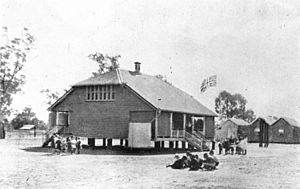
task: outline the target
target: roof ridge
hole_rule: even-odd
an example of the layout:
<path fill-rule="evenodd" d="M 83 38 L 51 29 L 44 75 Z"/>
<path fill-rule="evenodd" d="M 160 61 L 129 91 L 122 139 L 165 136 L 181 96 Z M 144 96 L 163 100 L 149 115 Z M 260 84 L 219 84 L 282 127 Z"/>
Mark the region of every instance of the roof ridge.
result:
<path fill-rule="evenodd" d="M 284 116 L 280 118 L 283 119 L 291 125 L 293 126 L 297 126 L 300 127 L 300 123 L 295 119 L 290 117 L 286 117 Z"/>
<path fill-rule="evenodd" d="M 117 67 L 116 71 L 118 79 L 121 85 L 123 83 L 123 79 L 119 69 Z"/>

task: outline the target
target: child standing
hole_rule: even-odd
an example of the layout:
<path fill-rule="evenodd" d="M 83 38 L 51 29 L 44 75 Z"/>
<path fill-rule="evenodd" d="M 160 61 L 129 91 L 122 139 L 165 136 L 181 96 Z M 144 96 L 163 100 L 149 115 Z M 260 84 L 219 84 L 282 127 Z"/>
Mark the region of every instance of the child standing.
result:
<path fill-rule="evenodd" d="M 76 141 L 75 137 L 71 136 L 71 154 L 75 153 L 76 147 Z"/>
<path fill-rule="evenodd" d="M 63 139 L 62 142 L 62 152 L 66 152 L 67 148 L 67 144 L 65 139 Z"/>
<path fill-rule="evenodd" d="M 81 147 L 81 142 L 79 137 L 77 138 L 75 139 L 77 139 L 76 146 L 77 154 L 80 154 L 80 150 L 82 146 Z"/>
<path fill-rule="evenodd" d="M 67 142 L 67 152 L 70 152 L 72 155 L 72 150 L 71 141 L 69 137 L 68 136 L 66 140 Z"/>
<path fill-rule="evenodd" d="M 61 139 L 59 136 L 56 141 L 56 150 L 57 154 L 60 154 L 61 150 Z"/>

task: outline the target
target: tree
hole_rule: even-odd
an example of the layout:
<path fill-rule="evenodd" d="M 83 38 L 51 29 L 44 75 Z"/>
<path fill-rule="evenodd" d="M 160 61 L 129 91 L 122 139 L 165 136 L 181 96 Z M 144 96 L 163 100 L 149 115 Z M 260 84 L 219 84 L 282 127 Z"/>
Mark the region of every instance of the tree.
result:
<path fill-rule="evenodd" d="M 219 95 L 215 100 L 215 111 L 220 115 L 220 119 L 226 119 L 234 117 L 242 119 L 248 122 L 250 122 L 254 120 L 255 119 L 255 115 L 253 110 L 252 109 L 246 110 L 246 106 L 247 102 L 246 98 L 244 97 L 240 94 L 230 94 L 230 93 L 226 91 L 222 91 Z"/>
<path fill-rule="evenodd" d="M 98 72 L 93 72 L 93 76 L 98 76 L 96 75 L 102 74 L 109 71 L 114 70 L 118 68 L 119 68 L 119 59 L 122 57 L 119 55 L 113 56 L 105 55 L 101 53 L 97 52 L 90 54 L 87 56 L 92 60 L 97 62 L 99 67 Z"/>
<path fill-rule="evenodd" d="M 12 95 L 17 93 L 17 92 L 21 91 L 21 87 L 25 82 L 25 76 L 20 73 L 24 66 L 27 60 L 27 54 L 31 49 L 34 41 L 34 37 L 30 34 L 27 28 L 24 28 L 23 35 L 20 37 L 16 37 L 9 39 L 8 31 L 7 27 L 3 27 L 4 33 L 4 42 L 0 46 L 0 113 L 3 115 L 10 115 L 11 111 L 10 106 L 12 102 Z"/>
<path fill-rule="evenodd" d="M 40 120 L 37 118 L 35 113 L 33 112 L 31 107 L 25 107 L 21 113 L 17 113 L 15 116 L 16 117 L 12 119 L 11 124 L 12 125 L 14 129 L 18 129 L 22 127 L 24 125 L 28 124 L 32 124 L 36 126 L 37 128 L 42 129 L 46 129 L 46 124 L 41 120 Z"/>
<path fill-rule="evenodd" d="M 256 118 L 256 115 L 255 115 L 253 110 L 252 109 L 248 109 L 248 111 L 247 109 L 243 115 L 243 118 L 242 119 L 250 123 L 251 122 Z"/>
<path fill-rule="evenodd" d="M 50 106 L 51 105 L 59 99 L 60 94 L 58 92 L 54 92 L 48 89 L 44 89 L 40 91 L 41 93 L 46 95 L 46 104 Z"/>

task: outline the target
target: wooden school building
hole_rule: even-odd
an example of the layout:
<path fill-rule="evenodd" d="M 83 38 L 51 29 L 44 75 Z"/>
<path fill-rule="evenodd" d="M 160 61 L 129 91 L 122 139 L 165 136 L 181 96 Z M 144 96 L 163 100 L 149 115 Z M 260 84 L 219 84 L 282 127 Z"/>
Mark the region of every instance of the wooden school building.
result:
<path fill-rule="evenodd" d="M 269 131 L 269 141 L 273 143 L 300 143 L 300 123 L 298 123 L 295 119 L 286 117 L 282 117 L 279 119 L 270 126 Z"/>
<path fill-rule="evenodd" d="M 268 116 L 264 117 L 259 117 L 257 118 L 250 124 L 249 129 L 248 141 L 251 142 L 259 142 L 261 147 L 262 145 L 262 143 L 269 143 L 270 130 L 270 126 L 278 120 L 278 118 L 273 116 Z"/>
<path fill-rule="evenodd" d="M 252 122 L 249 130 L 249 134 L 248 141 L 251 142 L 259 142 L 261 147 L 263 143 L 300 143 L 300 125 L 295 119 L 291 118 L 284 117 L 278 118 L 273 116 L 269 116 L 267 117 L 260 117 L 255 120 Z"/>
<path fill-rule="evenodd" d="M 230 138 L 236 139 L 240 137 L 244 137 L 248 135 L 249 129 L 249 123 L 241 119 L 234 118 L 230 118 L 226 120 L 221 122 L 219 127 L 217 128 L 216 129 L 216 133 L 215 140 L 219 141 L 223 141 Z"/>
<path fill-rule="evenodd" d="M 202 149 L 203 143 L 214 138 L 214 119 L 217 115 L 206 107 L 193 97 L 169 83 L 154 76 L 147 75 L 140 72 L 140 63 L 135 62 L 135 70 L 133 71 L 118 69 L 84 80 L 73 85 L 71 89 L 60 98 L 48 109 L 50 112 L 49 123 L 53 132 L 68 133 L 76 136 L 88 138 L 89 145 L 93 146 L 95 143 L 95 139 L 103 139 L 103 145 L 112 145 L 112 139 L 120 139 L 122 146 L 124 140 L 129 147 L 138 148 L 153 148 L 153 140 L 156 147 L 163 147 L 166 140 L 172 146 L 178 147 L 180 141 L 185 148 L 186 142 L 198 149 Z"/>

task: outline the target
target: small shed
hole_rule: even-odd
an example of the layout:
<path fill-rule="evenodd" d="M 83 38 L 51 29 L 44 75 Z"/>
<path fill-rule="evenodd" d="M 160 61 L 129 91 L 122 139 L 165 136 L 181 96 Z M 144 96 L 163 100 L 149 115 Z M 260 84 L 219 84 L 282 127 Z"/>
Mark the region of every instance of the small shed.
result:
<path fill-rule="evenodd" d="M 24 125 L 20 128 L 18 130 L 19 134 L 28 135 L 34 134 L 32 135 L 36 136 L 36 127 L 35 125 L 27 124 L 29 125 Z"/>
<path fill-rule="evenodd" d="M 223 121 L 221 122 L 219 127 L 216 130 L 216 140 L 223 140 L 227 138 L 235 138 L 244 137 L 248 135 L 249 126 L 250 124 L 245 121 L 241 119 L 234 118 L 230 118 L 225 121 Z"/>
<path fill-rule="evenodd" d="M 267 116 L 265 117 L 259 117 L 254 120 L 250 125 L 249 128 L 249 132 L 248 141 L 251 142 L 269 143 L 269 127 L 278 120 L 278 118 L 274 116 Z"/>
<path fill-rule="evenodd" d="M 24 125 L 20 128 L 18 129 L 20 130 L 33 130 L 37 127 L 34 125 Z"/>
<path fill-rule="evenodd" d="M 286 117 L 282 117 L 279 119 L 274 123 L 270 126 L 270 134 L 269 138 L 270 142 L 275 143 L 300 143 L 300 123 L 295 120 L 296 119 Z"/>

